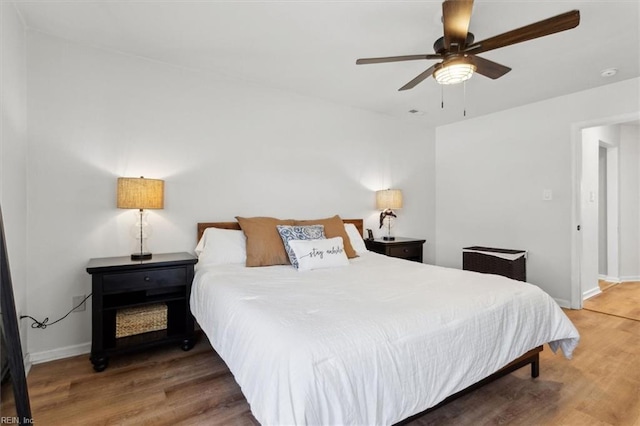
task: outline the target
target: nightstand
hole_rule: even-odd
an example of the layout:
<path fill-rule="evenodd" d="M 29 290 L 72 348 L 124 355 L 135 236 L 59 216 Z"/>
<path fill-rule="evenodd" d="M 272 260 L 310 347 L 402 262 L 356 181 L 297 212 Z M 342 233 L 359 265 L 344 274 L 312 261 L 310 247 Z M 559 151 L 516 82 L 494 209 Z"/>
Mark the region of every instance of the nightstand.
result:
<path fill-rule="evenodd" d="M 188 253 L 171 253 L 167 254 L 154 254 L 152 259 L 141 261 L 131 261 L 130 256 L 90 259 L 86 269 L 92 276 L 92 333 L 91 360 L 94 370 L 100 372 L 107 368 L 109 356 L 146 348 L 170 342 L 180 343 L 183 350 L 190 350 L 195 343 L 194 321 L 189 308 L 189 300 L 194 272 L 194 266 L 198 259 Z M 166 318 L 161 325 L 149 329 L 154 331 L 141 332 L 120 337 L 115 334 L 128 334 L 122 331 L 123 313 L 160 310 L 162 318 Z"/>
<path fill-rule="evenodd" d="M 393 257 L 405 259 L 422 263 L 423 259 L 423 244 L 427 241 L 423 239 L 416 239 L 400 237 L 396 237 L 394 241 L 388 241 L 381 239 L 365 240 L 366 248 L 371 251 Z"/>

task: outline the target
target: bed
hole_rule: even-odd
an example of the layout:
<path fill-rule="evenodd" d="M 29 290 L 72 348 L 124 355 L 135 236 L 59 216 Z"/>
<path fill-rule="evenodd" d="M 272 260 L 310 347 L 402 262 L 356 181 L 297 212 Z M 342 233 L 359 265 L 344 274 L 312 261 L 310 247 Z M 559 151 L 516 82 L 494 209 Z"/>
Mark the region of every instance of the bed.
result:
<path fill-rule="evenodd" d="M 498 276 L 439 267 L 392 258 L 360 249 L 348 266 L 301 272 L 289 265 L 249 268 L 238 262 L 209 263 L 205 261 L 198 264 L 192 288 L 191 311 L 213 346 L 232 372 L 258 421 L 266 425 L 306 424 L 313 425 L 389 425 L 406 420 L 504 374 L 530 364 L 533 378 L 538 375 L 540 352 L 544 343 L 570 357 L 579 340 L 579 333 L 552 298 L 535 286 Z M 239 230 L 237 222 L 198 223 L 198 239 L 208 227 Z M 353 224 L 362 236 L 362 220 L 344 220 Z"/>

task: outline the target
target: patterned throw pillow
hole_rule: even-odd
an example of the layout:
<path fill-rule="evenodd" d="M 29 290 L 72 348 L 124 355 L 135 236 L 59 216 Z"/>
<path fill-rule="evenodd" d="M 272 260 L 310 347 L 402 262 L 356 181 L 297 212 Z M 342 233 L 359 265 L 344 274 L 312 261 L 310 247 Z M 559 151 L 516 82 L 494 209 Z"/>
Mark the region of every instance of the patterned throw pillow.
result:
<path fill-rule="evenodd" d="M 277 229 L 283 242 L 285 250 L 287 253 L 291 263 L 297 270 L 298 266 L 298 262 L 294 252 L 293 251 L 290 246 L 289 241 L 294 240 L 310 240 L 323 239 L 325 238 L 323 225 L 298 226 L 282 225 L 276 225 Z"/>

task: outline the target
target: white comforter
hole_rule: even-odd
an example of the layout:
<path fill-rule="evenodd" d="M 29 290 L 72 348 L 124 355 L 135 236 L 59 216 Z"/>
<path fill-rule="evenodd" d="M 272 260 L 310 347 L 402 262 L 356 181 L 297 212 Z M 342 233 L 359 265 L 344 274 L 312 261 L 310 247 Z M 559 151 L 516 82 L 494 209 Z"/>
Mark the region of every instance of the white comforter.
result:
<path fill-rule="evenodd" d="M 391 424 L 431 407 L 450 395 L 484 378 L 534 347 L 550 341 L 553 351 L 560 347 L 568 359 L 579 340 L 578 332 L 555 302 L 538 287 L 501 277 L 433 266 L 367 253 L 341 268 L 299 272 L 290 266 L 246 268 L 242 265 L 199 266 L 192 290 L 191 310 L 217 352 L 224 360 L 240 385 L 255 417 L 264 425 L 376 425 Z"/>

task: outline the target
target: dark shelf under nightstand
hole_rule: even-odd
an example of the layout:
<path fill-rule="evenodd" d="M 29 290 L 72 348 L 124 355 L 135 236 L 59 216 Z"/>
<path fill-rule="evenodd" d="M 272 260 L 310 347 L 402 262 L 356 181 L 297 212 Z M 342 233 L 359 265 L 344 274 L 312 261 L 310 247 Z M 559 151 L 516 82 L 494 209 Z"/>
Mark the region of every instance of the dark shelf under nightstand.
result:
<path fill-rule="evenodd" d="M 180 343 L 183 350 L 190 350 L 195 343 L 194 321 L 189 308 L 189 300 L 194 272 L 194 266 L 198 259 L 188 253 L 170 253 L 166 254 L 154 254 L 152 259 L 133 261 L 130 256 L 90 259 L 86 269 L 92 276 L 92 332 L 91 361 L 96 371 L 102 371 L 107 367 L 109 356 L 146 348 L 160 344 L 171 342 Z M 118 311 L 126 308 L 150 306 L 156 304 L 166 304 L 166 328 L 124 337 L 116 338 L 116 319 Z"/>
<path fill-rule="evenodd" d="M 401 237 L 395 237 L 395 240 L 390 241 L 381 239 L 365 240 L 366 248 L 371 251 L 389 256 L 418 262 L 422 263 L 423 259 L 423 245 L 427 240 Z"/>

